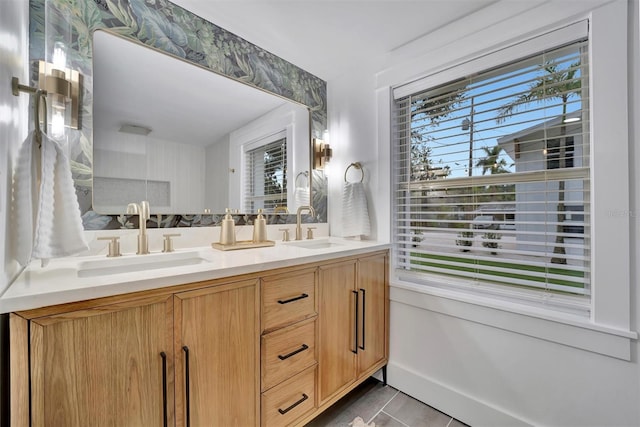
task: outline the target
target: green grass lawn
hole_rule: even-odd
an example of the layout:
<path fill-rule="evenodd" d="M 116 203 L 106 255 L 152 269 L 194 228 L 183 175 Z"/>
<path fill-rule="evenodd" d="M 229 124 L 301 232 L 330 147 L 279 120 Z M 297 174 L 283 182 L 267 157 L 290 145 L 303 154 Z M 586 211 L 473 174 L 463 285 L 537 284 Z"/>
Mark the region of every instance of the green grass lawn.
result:
<path fill-rule="evenodd" d="M 411 253 L 411 258 L 424 258 L 426 261 L 411 259 L 411 264 L 432 267 L 436 267 L 463 272 L 476 272 L 488 275 L 525 280 L 542 283 L 546 283 L 577 288 L 584 288 L 584 284 L 582 280 L 573 281 L 556 278 L 552 278 L 540 277 L 526 274 L 526 272 L 539 273 L 547 273 L 560 276 L 565 276 L 568 278 L 584 279 L 584 272 L 555 267 L 545 267 L 522 264 L 511 262 L 484 260 L 455 256 Z M 507 272 L 496 271 L 492 269 L 483 269 L 482 267 L 504 268 L 514 270 Z M 443 265 L 437 261 L 455 262 L 470 265 Z M 453 271 L 451 275 L 456 275 Z"/>

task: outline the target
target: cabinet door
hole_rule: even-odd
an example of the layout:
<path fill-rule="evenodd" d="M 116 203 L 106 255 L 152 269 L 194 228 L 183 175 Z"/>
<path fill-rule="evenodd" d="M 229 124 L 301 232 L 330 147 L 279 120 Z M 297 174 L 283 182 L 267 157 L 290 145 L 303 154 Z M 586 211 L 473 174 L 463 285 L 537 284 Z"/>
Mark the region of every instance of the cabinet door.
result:
<path fill-rule="evenodd" d="M 387 273 L 386 269 L 387 261 L 384 255 L 358 259 L 357 291 L 360 299 L 359 303 L 358 324 L 358 377 L 386 358 L 387 352 L 387 336 L 386 329 L 388 313 L 387 300 Z"/>
<path fill-rule="evenodd" d="M 173 395 L 168 373 L 172 368 L 173 322 L 171 297 L 164 297 L 135 301 L 34 319 L 31 324 L 32 426 L 163 426 L 166 413 L 169 424 L 173 424 Z M 161 352 L 165 355 L 164 364 Z"/>
<path fill-rule="evenodd" d="M 355 261 L 320 266 L 319 275 L 319 398 L 321 404 L 345 386 L 354 381 L 356 377 L 355 308 L 357 297 L 355 293 L 356 265 Z"/>
<path fill-rule="evenodd" d="M 259 424 L 260 371 L 259 366 L 259 302 L 257 280 L 212 287 L 176 294 L 175 298 L 176 328 L 176 425 L 181 426 L 255 426 Z"/>

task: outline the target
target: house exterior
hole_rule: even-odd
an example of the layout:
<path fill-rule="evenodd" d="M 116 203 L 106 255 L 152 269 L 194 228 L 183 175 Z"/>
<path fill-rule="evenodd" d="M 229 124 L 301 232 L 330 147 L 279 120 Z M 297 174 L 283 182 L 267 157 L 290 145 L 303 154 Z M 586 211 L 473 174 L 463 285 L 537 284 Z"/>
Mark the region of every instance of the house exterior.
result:
<path fill-rule="evenodd" d="M 564 189 L 564 220 L 558 229 L 558 207 L 560 182 L 516 182 L 515 219 L 516 249 L 550 254 L 556 244 L 556 233 L 560 229 L 563 234 L 564 243 L 571 246 L 566 249 L 575 257 L 577 262 L 584 257 L 584 249 L 580 248 L 584 239 L 584 230 L 589 221 L 589 209 L 588 200 L 585 208 L 584 181 L 577 179 L 568 179 L 563 181 Z M 517 172 L 579 168 L 585 167 L 584 155 L 588 142 L 583 141 L 583 135 L 588 135 L 588 130 L 583 129 L 588 125 L 588 120 L 584 120 L 582 109 L 566 115 L 564 128 L 562 124 L 563 118 L 559 116 L 512 134 L 501 137 L 497 141 L 510 158 Z M 560 152 L 563 130 L 565 144 L 563 156 Z"/>

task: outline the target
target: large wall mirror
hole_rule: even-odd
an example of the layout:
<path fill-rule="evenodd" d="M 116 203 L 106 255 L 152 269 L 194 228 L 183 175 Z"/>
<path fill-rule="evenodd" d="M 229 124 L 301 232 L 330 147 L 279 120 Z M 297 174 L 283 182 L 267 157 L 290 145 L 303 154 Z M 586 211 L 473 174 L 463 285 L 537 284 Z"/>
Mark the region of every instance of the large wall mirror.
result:
<path fill-rule="evenodd" d="M 68 132 L 68 150 L 85 229 L 105 229 L 131 226 L 123 208 L 131 201 L 150 200 L 153 216 L 148 226 L 167 227 L 217 225 L 226 207 L 238 210 L 238 224 L 250 222 L 258 208 L 265 208 L 269 223 L 295 222 L 295 209 L 301 204 L 311 204 L 316 210 L 318 221 L 327 221 L 326 178 L 321 171 L 310 170 L 310 138 L 321 136 L 327 125 L 326 82 L 265 50 L 166 0 L 126 0 L 110 1 L 86 0 L 30 0 L 30 58 L 34 61 L 51 58 L 53 46 L 62 40 L 66 45 L 68 67 L 81 73 L 84 80 L 80 115 L 81 129 Z M 223 89 L 221 84 L 234 84 L 234 89 Z"/>
<path fill-rule="evenodd" d="M 93 64 L 94 80 L 93 103 L 94 120 L 93 143 L 93 209 L 101 214 L 121 214 L 131 201 L 148 200 L 154 214 L 196 214 L 222 212 L 227 208 L 250 214 L 262 208 L 266 213 L 295 212 L 298 206 L 310 204 L 310 115 L 308 107 L 231 79 L 147 46 L 100 29 L 93 34 Z"/>

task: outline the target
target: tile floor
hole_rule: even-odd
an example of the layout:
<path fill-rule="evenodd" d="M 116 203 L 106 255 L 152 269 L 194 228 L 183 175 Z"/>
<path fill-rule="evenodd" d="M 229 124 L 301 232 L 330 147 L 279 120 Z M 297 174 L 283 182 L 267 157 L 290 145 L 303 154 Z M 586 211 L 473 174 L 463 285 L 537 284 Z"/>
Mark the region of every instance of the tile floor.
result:
<path fill-rule="evenodd" d="M 465 427 L 465 424 L 389 386 L 385 386 L 375 378 L 370 378 L 339 401 L 305 427 L 348 427 L 355 417 L 359 416 L 367 423 L 374 422 L 376 427 Z"/>

